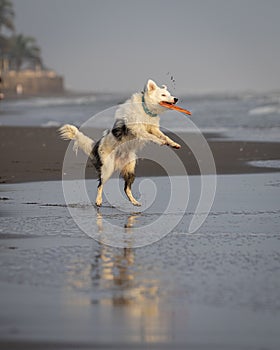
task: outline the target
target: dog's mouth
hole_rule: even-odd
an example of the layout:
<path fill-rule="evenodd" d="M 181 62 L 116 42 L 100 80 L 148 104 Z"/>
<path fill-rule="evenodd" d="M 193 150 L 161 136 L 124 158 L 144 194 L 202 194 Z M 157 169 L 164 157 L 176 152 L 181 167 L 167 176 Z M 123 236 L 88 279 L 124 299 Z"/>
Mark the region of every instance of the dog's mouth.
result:
<path fill-rule="evenodd" d="M 170 106 L 175 105 L 176 102 L 170 103 L 172 102 L 163 101 L 162 100 L 159 104 L 163 106 L 165 106 L 165 105 L 169 106 L 172 105 Z"/>
<path fill-rule="evenodd" d="M 175 105 L 176 102 L 171 103 L 173 102 L 161 101 L 159 104 L 163 106 L 166 105 L 172 106 Z"/>

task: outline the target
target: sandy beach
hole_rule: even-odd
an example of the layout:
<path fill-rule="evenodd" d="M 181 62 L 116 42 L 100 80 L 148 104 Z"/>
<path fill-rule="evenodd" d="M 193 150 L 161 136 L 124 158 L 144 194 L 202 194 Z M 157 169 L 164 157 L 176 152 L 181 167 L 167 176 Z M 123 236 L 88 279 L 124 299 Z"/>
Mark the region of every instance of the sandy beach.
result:
<path fill-rule="evenodd" d="M 20 127 L 0 127 L 0 141 L 1 183 L 13 183 L 31 181 L 61 180 L 62 166 L 65 153 L 68 146 L 68 142 L 60 140 L 56 128 Z M 279 152 L 280 144 L 276 142 L 237 141 L 227 140 L 223 138 L 218 134 L 204 134 L 207 140 L 214 157 L 216 166 L 217 174 L 263 173 L 266 172 L 279 171 L 278 167 L 253 166 L 249 162 L 254 161 L 279 160 L 280 156 Z M 199 175 L 199 170 L 196 161 L 189 150 L 186 145 L 182 144 L 182 149 L 175 151 L 185 166 L 189 175 Z M 145 160 L 138 161 L 137 168 L 137 176 L 156 176 L 166 174 L 158 167 L 150 166 L 149 161 Z M 87 178 L 95 178 L 96 174 L 90 162 L 86 174 Z M 97 139 L 102 135 L 102 130 L 90 130 L 90 135 Z M 180 132 L 176 135 L 171 136 L 180 143 Z M 152 153 L 158 152 L 159 148 L 155 146 L 151 146 Z M 180 171 L 175 166 L 173 175 L 180 175 Z M 184 134 L 185 139 L 192 138 L 196 135 L 188 135 Z M 165 156 L 164 151 L 161 153 Z"/>
<path fill-rule="evenodd" d="M 139 160 L 135 192 L 147 197 L 149 185 L 143 179 L 148 177 L 157 188 L 153 204 L 136 210 L 114 190 L 120 186 L 118 178 L 111 179 L 106 186 L 107 199 L 103 208 L 96 210 L 82 206 L 78 194 L 71 208 L 65 204 L 61 183 L 62 163 L 68 143 L 58 139 L 56 128 L 1 127 L 0 246 L 0 344 L 2 349 L 233 349 L 279 349 L 280 341 L 279 331 L 280 315 L 279 292 L 280 288 L 279 219 L 280 178 L 279 169 L 280 152 L 279 143 L 232 141 L 215 134 L 206 135 L 215 159 L 218 176 L 217 193 L 209 216 L 195 234 L 185 234 L 197 200 L 197 191 L 193 190 L 188 208 L 184 213 L 168 211 L 163 215 L 163 207 L 169 201 L 168 180 L 163 170 L 146 160 Z M 72 207 L 87 222 L 94 238 L 113 239 L 115 231 L 128 241 L 133 241 L 138 228 L 144 234 L 160 237 L 165 227 L 180 213 L 180 221 L 163 239 L 141 248 L 114 248 L 100 243 L 83 232 L 75 222 L 69 211 Z M 178 153 L 187 170 L 191 189 L 196 189 L 199 183 L 198 167 L 185 145 Z M 96 185 L 94 169 L 88 163 L 87 184 L 93 199 Z M 172 177 L 177 184 L 184 183 L 185 178 L 175 163 Z M 159 160 L 164 149 L 155 147 L 151 150 Z M 76 184 L 77 179 L 70 178 L 69 187 Z M 151 225 L 160 219 L 160 224 L 151 229 Z M 93 130 L 92 134 L 100 135 L 100 130 Z M 109 198 L 114 205 L 108 205 Z M 112 226 L 119 229 L 110 230 Z"/>

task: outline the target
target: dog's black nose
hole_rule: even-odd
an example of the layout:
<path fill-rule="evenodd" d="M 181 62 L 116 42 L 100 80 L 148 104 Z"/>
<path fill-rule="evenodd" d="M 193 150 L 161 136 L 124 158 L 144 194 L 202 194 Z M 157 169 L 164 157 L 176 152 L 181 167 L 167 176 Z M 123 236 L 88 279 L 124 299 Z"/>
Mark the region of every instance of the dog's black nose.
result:
<path fill-rule="evenodd" d="M 178 102 L 178 98 L 174 98 L 174 103 L 176 104 Z"/>

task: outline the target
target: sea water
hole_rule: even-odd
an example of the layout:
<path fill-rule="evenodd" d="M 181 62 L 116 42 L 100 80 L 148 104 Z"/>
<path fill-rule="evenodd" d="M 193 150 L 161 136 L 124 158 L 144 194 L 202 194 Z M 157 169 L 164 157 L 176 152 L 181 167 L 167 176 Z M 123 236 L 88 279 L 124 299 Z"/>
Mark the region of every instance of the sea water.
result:
<path fill-rule="evenodd" d="M 168 111 L 161 116 L 161 126 L 173 132 L 179 131 L 192 132 L 194 128 L 192 122 L 204 133 L 210 133 L 234 140 L 275 141 L 280 141 L 280 92 L 272 92 L 268 93 L 250 93 L 191 95 L 180 98 L 178 105 L 193 111 L 191 119 L 178 112 Z M 0 125 L 11 126 L 27 126 L 58 127 L 65 123 L 71 123 L 80 126 L 95 115 L 92 125 L 97 128 L 102 128 L 106 129 L 112 126 L 115 110 L 119 104 L 124 102 L 131 95 L 103 94 L 80 94 L 80 95 L 57 97 L 37 97 L 26 99 L 0 101 Z"/>

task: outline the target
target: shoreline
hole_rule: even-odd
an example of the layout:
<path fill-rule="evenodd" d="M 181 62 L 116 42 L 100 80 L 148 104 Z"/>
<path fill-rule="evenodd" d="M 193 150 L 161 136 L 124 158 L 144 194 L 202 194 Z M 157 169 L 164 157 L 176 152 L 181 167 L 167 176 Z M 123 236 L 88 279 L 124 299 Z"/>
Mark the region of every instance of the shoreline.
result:
<path fill-rule="evenodd" d="M 10 127 L 4 126 L 0 128 L 0 156 L 1 168 L 0 183 L 15 183 L 37 181 L 41 181 L 60 180 L 62 176 L 62 168 L 65 153 L 69 143 L 60 139 L 56 128 L 26 127 Z M 274 142 L 231 141 L 220 137 L 216 134 L 204 134 L 207 140 L 215 160 L 217 174 L 248 174 L 257 173 L 280 172 L 279 168 L 259 166 L 254 166 L 248 162 L 256 161 L 280 160 L 280 143 Z M 158 164 L 141 158 L 141 153 L 139 153 L 139 159 L 136 169 L 136 176 L 162 176 L 167 174 L 159 165 L 161 156 L 166 160 L 166 153 L 164 153 L 164 148 L 153 145 L 149 145 L 149 151 L 153 156 L 153 158 L 158 160 Z M 181 149 L 175 151 L 187 171 L 188 175 L 200 175 L 199 168 L 196 160 L 185 144 Z M 86 173 L 86 178 L 96 178 L 96 174 L 92 164 L 88 162 Z M 187 134 L 179 133 L 170 136 L 180 143 L 180 138 L 195 137 L 195 134 Z M 101 136 L 102 131 L 98 129 L 91 129 L 90 136 L 96 139 Z M 172 164 L 173 170 L 171 175 L 186 175 L 181 173 L 179 168 Z"/>

